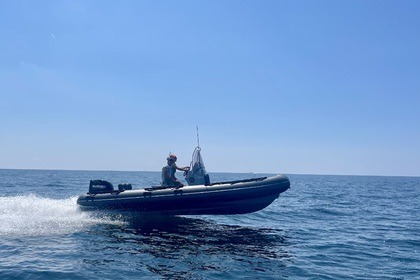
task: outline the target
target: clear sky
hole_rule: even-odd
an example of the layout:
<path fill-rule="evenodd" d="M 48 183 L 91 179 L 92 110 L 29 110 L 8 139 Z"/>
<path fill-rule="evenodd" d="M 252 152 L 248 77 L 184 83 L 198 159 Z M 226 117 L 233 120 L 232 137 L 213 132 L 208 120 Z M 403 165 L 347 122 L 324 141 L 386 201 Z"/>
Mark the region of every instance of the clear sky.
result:
<path fill-rule="evenodd" d="M 170 151 L 178 155 L 178 165 L 188 165 L 196 142 L 196 126 L 199 126 L 203 159 L 209 172 L 261 172 L 295 174 L 408 175 L 420 176 L 420 1 L 195 1 L 0 1 L 0 168 L 160 171 Z"/>

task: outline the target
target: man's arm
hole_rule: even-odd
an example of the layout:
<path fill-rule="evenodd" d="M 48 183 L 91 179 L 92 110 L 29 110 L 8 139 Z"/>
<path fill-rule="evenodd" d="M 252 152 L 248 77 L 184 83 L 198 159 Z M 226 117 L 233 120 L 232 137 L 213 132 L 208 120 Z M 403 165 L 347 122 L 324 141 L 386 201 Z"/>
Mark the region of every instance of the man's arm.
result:
<path fill-rule="evenodd" d="M 189 170 L 189 166 L 187 166 L 182 168 L 178 167 L 175 163 L 175 168 L 180 171 L 185 171 Z"/>

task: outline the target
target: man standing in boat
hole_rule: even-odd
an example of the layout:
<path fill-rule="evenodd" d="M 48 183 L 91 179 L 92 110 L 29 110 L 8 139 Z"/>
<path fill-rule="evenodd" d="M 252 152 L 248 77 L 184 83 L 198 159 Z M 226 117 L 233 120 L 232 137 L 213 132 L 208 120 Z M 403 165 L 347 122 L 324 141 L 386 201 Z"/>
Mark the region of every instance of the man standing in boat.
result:
<path fill-rule="evenodd" d="M 167 159 L 167 164 L 166 166 L 162 168 L 162 186 L 178 187 L 182 187 L 184 186 L 175 176 L 176 169 L 177 170 L 184 171 L 184 172 L 189 170 L 189 166 L 181 168 L 176 165 L 177 158 L 176 155 L 171 154 Z"/>

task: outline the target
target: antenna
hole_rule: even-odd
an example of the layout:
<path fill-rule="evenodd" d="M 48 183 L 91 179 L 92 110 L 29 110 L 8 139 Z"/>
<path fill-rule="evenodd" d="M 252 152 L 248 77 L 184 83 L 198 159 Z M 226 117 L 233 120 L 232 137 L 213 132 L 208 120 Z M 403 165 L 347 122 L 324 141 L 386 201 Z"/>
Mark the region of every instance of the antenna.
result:
<path fill-rule="evenodd" d="M 198 147 L 200 147 L 199 142 L 199 131 L 198 124 L 196 128 L 197 130 L 197 143 Z"/>

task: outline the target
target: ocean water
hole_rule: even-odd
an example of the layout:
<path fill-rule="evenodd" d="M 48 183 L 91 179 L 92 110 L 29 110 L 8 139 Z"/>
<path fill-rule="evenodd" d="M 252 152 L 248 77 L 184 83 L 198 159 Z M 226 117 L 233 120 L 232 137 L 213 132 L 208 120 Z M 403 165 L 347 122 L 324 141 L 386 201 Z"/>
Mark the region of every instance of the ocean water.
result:
<path fill-rule="evenodd" d="M 0 279 L 248 279 L 420 279 L 420 177 L 389 177 L 290 175 L 291 188 L 266 209 L 252 214 L 227 216 L 179 216 L 169 217 L 152 215 L 142 216 L 80 211 L 76 203 L 77 195 L 87 192 L 89 179 L 104 179 L 115 183 L 132 183 L 134 188 L 158 184 L 160 177 L 159 172 L 40 171 L 34 170 L 0 170 Z M 258 177 L 262 174 L 230 174 L 212 173 L 210 178 L 214 181 L 231 180 Z"/>

